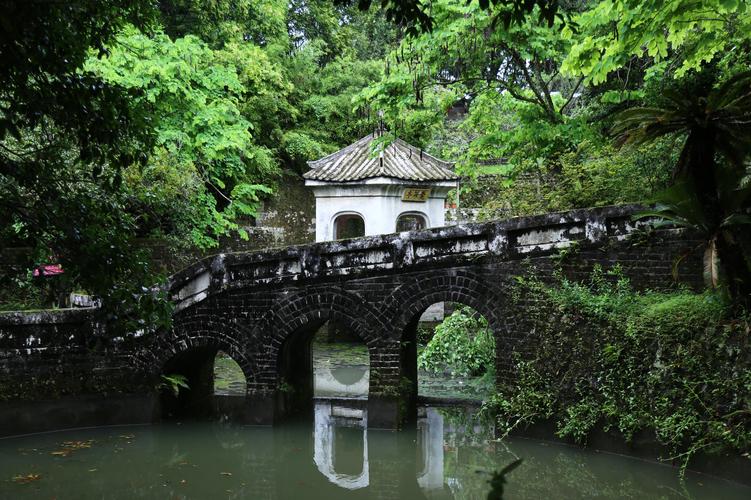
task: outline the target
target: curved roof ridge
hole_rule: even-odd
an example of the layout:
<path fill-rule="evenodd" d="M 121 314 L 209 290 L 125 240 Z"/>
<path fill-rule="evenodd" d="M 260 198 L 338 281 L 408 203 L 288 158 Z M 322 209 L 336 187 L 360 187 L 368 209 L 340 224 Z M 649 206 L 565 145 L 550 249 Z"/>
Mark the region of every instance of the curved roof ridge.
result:
<path fill-rule="evenodd" d="M 421 182 L 455 180 L 459 178 L 452 170 L 453 163 L 435 157 L 397 137 L 391 142 L 377 155 L 373 157 L 370 145 L 377 138 L 376 134 L 370 134 L 336 152 L 317 160 L 307 162 L 311 169 L 302 175 L 306 179 L 333 182 L 349 182 L 381 177 L 389 177 L 402 180 Z"/>
<path fill-rule="evenodd" d="M 316 168 L 320 164 L 330 159 L 332 159 L 355 148 L 363 142 L 371 142 L 375 138 L 373 132 L 359 139 L 353 143 L 341 149 L 323 157 L 319 159 L 315 160 L 310 160 L 306 162 L 311 168 Z"/>
<path fill-rule="evenodd" d="M 397 136 L 395 140 L 392 144 L 397 142 L 414 152 L 416 151 L 419 153 L 421 152 L 423 156 L 427 156 L 429 158 L 445 166 L 445 168 L 453 168 L 454 162 L 452 162 L 438 158 L 428 153 L 423 149 L 410 144 Z"/>

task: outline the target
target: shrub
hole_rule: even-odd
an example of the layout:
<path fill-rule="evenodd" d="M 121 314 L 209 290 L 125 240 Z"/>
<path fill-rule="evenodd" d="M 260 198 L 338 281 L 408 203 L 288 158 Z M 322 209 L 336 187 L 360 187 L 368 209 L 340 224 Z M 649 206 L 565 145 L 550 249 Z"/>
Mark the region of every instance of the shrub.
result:
<path fill-rule="evenodd" d="M 557 423 L 559 436 L 584 441 L 595 426 L 602 426 L 606 430 L 616 430 L 629 442 L 637 432 L 648 432 L 669 451 L 667 459 L 679 460 L 684 468 L 696 451 L 744 453 L 751 445 L 751 357 L 748 347 L 751 317 L 747 314 L 732 318 L 720 297 L 713 293 L 635 291 L 617 268 L 607 272 L 597 268 L 588 283 L 575 283 L 562 278 L 552 287 L 533 278 L 520 279 L 516 296 L 533 296 L 537 305 L 529 311 L 528 318 L 535 334 L 530 340 L 533 356 L 516 360 L 519 378 L 516 384 L 493 398 L 486 409 L 495 411 L 507 431 L 518 425 L 551 418 Z"/>
<path fill-rule="evenodd" d="M 448 316 L 440 325 L 436 326 L 434 335 L 418 358 L 418 366 L 423 369 L 435 372 L 448 370 L 455 375 L 480 375 L 492 369 L 495 357 L 495 342 L 486 319 L 468 307 L 461 307 Z"/>

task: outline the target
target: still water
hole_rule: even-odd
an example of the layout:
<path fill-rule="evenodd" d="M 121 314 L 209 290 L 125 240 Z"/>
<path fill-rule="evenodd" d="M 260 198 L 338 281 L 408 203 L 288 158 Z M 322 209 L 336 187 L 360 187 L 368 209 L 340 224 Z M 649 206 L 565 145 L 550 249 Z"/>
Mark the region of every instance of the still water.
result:
<path fill-rule="evenodd" d="M 751 488 L 692 473 L 681 483 L 675 469 L 633 459 L 525 439 L 494 440 L 492 424 L 467 407 L 445 408 L 421 407 L 415 427 L 397 432 L 367 429 L 367 413 L 363 408 L 369 382 L 367 351 L 358 345 L 317 344 L 313 346 L 316 404 L 309 418 L 272 427 L 247 427 L 216 423 L 183 423 L 73 430 L 0 440 L 0 499 L 328 499 L 482 499 L 487 496 L 489 474 L 522 457 L 523 463 L 508 476 L 505 499 L 531 499 L 660 498 L 669 499 L 750 499 Z M 421 396 L 480 399 L 486 389 L 477 380 L 448 378 L 420 372 L 419 389 Z M 217 358 L 215 389 L 218 396 L 243 394 L 246 385 L 239 367 L 226 357 Z"/>
<path fill-rule="evenodd" d="M 675 469 L 618 456 L 591 452 L 532 440 L 511 439 L 501 443 L 492 440 L 492 428 L 473 416 L 471 410 L 422 407 L 416 428 L 397 432 L 365 429 L 367 414 L 339 403 L 318 401 L 312 421 L 295 422 L 271 428 L 202 423 L 168 424 L 76 430 L 0 440 L 0 499 L 132 499 L 340 499 L 372 498 L 387 499 L 480 499 L 486 496 L 488 474 L 521 456 L 525 462 L 509 475 L 505 499 L 586 498 L 751 499 L 751 489 L 702 475 L 689 474 L 684 484 L 679 481 Z"/>

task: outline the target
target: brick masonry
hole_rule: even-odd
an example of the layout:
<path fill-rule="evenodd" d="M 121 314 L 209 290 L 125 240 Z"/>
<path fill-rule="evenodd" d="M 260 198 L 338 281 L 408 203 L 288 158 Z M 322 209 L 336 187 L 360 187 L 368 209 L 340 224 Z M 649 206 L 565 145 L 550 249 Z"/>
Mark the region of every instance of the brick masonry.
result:
<path fill-rule="evenodd" d="M 40 387 L 50 378 L 73 381 L 83 373 L 91 373 L 90 381 L 61 384 L 71 392 L 92 393 L 99 382 L 107 391 L 138 392 L 153 387 L 166 366 L 179 371 L 181 367 L 173 362 L 188 352 L 204 353 L 207 359 L 221 349 L 235 359 L 246 374 L 250 420 L 266 424 L 309 400 L 312 391 L 308 345 L 313 332 L 327 320 L 354 331 L 368 346 L 371 366 L 371 426 L 393 426 L 403 417 L 405 391 L 415 387 L 415 335 L 417 319 L 426 308 L 435 302 L 458 302 L 473 307 L 487 318 L 496 338 L 498 385 L 514 383 L 513 355 L 531 350 L 523 307 L 511 305 L 514 279 L 532 268 L 550 279 L 556 266 L 572 278 L 585 279 L 595 264 L 610 266 L 619 263 L 636 288 L 665 288 L 673 285 L 673 259 L 695 248 L 701 242 L 677 229 L 646 231 L 631 220 L 638 207 L 618 206 L 537 216 L 253 252 L 225 253 L 205 258 L 170 278 L 169 293 L 175 304 L 173 329 L 142 338 L 127 348 L 95 348 L 99 334 L 85 312 L 13 314 L 0 314 L 0 387 L 15 397 L 36 397 L 33 392 L 8 389 L 31 376 Z M 701 287 L 700 254 L 695 251 L 681 263 L 679 279 L 690 286 Z M 96 377 L 97 369 L 107 376 Z"/>

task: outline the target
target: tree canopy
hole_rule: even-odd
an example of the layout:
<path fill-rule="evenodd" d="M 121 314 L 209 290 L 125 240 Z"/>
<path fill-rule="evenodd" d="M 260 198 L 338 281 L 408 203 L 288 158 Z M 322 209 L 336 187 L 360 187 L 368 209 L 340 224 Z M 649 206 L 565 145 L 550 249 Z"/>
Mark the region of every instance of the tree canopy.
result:
<path fill-rule="evenodd" d="M 615 0 L 564 2 L 553 0 L 386 0 L 382 1 L 276 0 L 163 0 L 159 2 L 13 2 L 6 10 L 0 42 L 0 239 L 4 245 L 33 247 L 36 262 L 61 261 L 76 285 L 104 297 L 114 289 L 134 290 L 151 281 L 148 260 L 139 253 L 135 238 L 158 237 L 178 248 L 204 250 L 216 247 L 221 237 L 237 231 L 244 238 L 243 221 L 255 216 L 262 200 L 305 169 L 306 163 L 353 142 L 383 122 L 390 132 L 455 162 L 464 178 L 461 203 L 480 208 L 481 217 L 504 216 L 586 206 L 655 200 L 671 183 L 692 135 L 687 127 L 676 127 L 658 137 L 623 148 L 613 137 L 614 118 L 630 108 L 666 110 L 673 95 L 706 97 L 751 67 L 750 12 L 744 0 L 693 1 Z M 745 183 L 748 149 L 741 133 L 735 160 L 738 183 Z M 719 154 L 710 175 L 718 175 L 730 159 Z M 732 213 L 747 213 L 748 204 L 740 204 Z M 697 195 L 706 203 L 714 195 L 705 193 Z"/>

